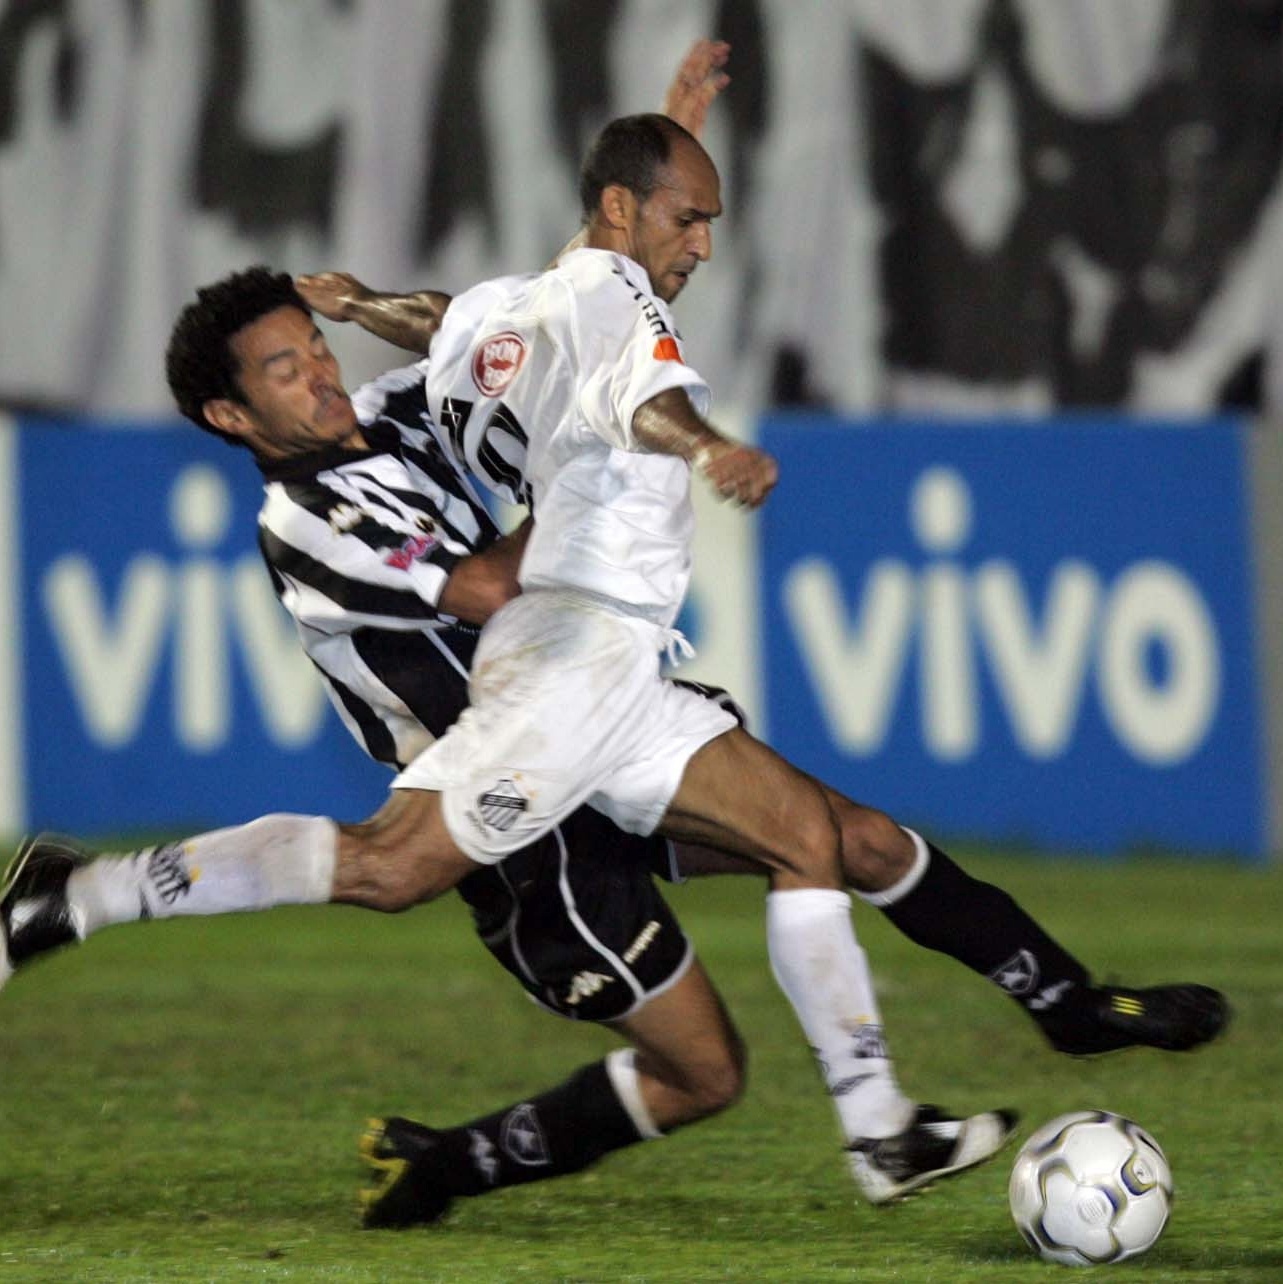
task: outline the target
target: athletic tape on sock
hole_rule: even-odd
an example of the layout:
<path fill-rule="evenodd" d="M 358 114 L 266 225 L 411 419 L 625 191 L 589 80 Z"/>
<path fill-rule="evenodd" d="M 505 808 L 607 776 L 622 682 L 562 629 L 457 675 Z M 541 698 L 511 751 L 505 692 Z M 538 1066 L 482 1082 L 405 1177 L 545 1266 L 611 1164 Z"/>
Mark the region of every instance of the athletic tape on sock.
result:
<path fill-rule="evenodd" d="M 656 1125 L 643 1099 L 636 1064 L 636 1052 L 631 1047 L 613 1050 L 605 1059 L 606 1069 L 612 1085 L 619 1100 L 642 1138 L 647 1140 L 660 1139 L 665 1135 Z"/>
<path fill-rule="evenodd" d="M 921 836 L 907 827 L 901 826 L 902 830 L 912 840 L 915 850 L 915 856 L 909 870 L 895 883 L 881 891 L 867 892 L 856 892 L 860 899 L 874 907 L 883 908 L 893 905 L 911 892 L 923 878 L 930 862 L 930 852 L 927 844 Z"/>

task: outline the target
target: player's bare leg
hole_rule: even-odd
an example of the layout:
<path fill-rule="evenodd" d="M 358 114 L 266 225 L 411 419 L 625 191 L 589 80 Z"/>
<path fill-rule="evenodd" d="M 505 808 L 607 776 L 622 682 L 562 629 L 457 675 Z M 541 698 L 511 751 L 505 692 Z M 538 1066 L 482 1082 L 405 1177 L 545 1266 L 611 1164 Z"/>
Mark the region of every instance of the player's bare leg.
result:
<path fill-rule="evenodd" d="M 345 826 L 327 818 L 285 814 L 268 815 L 243 825 L 202 833 L 183 840 L 121 853 L 95 853 L 71 839 L 44 834 L 23 844 L 0 881 L 0 985 L 32 958 L 81 940 L 105 926 L 144 919 L 207 915 L 337 901 L 392 913 L 434 898 L 451 888 L 478 866 L 458 850 L 441 820 L 439 795 L 420 791 L 395 791 L 370 820 Z"/>
<path fill-rule="evenodd" d="M 1032 1018 L 1054 1049 L 1074 1055 L 1088 1055 L 1142 1045 L 1180 1051 L 1196 1048 L 1218 1036 L 1229 1021 L 1229 1006 L 1224 996 L 1206 986 L 1186 983 L 1137 989 L 1093 984 L 1088 969 L 1054 939 L 1008 893 L 965 872 L 941 849 L 901 826 L 885 813 L 858 803 L 824 785 L 824 791 L 841 831 L 843 877 L 847 886 L 886 915 L 895 926 L 917 944 L 953 957 L 1003 990 Z M 679 863 L 684 875 L 764 872 L 759 862 L 709 848 L 683 848 Z"/>
<path fill-rule="evenodd" d="M 610 1024 L 634 1044 L 584 1068 L 553 1089 L 462 1125 L 440 1130 L 402 1117 L 371 1120 L 359 1148 L 375 1183 L 362 1193 L 363 1221 L 368 1227 L 402 1227 L 439 1221 L 454 1199 L 578 1172 L 612 1152 L 714 1114 L 737 1100 L 744 1082 L 744 1047 L 703 967 L 696 960 L 675 984 L 628 1017 Z"/>
<path fill-rule="evenodd" d="M 713 845 L 766 866 L 772 885 L 767 900 L 767 935 L 772 967 L 814 1051 L 841 1124 L 855 1179 L 871 1203 L 890 1202 L 938 1177 L 961 1171 L 992 1156 L 1010 1137 L 1017 1116 L 1006 1110 L 984 1112 L 967 1120 L 948 1116 L 934 1107 L 918 1107 L 901 1092 L 895 1078 L 867 960 L 854 935 L 841 862 L 841 833 L 823 788 L 738 727 L 709 742 L 692 757 L 660 829 L 671 837 Z"/>

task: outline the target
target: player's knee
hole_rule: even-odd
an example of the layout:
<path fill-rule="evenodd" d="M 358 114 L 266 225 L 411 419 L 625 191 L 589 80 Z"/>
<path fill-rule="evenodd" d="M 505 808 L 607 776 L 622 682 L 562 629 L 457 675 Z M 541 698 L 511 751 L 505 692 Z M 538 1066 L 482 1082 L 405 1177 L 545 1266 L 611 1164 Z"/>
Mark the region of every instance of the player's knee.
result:
<path fill-rule="evenodd" d="M 699 1073 L 690 1080 L 689 1089 L 695 1117 L 702 1118 L 717 1114 L 735 1104 L 743 1095 L 747 1082 L 747 1052 L 742 1040 L 736 1034 L 721 1048 L 721 1055 L 701 1066 Z"/>
<path fill-rule="evenodd" d="M 841 858 L 844 881 L 849 886 L 864 892 L 879 891 L 891 886 L 907 874 L 915 858 L 915 847 L 908 835 L 888 814 L 839 798 L 834 802 L 841 833 Z"/>
<path fill-rule="evenodd" d="M 841 834 L 836 819 L 823 796 L 817 789 L 815 796 L 790 809 L 786 826 L 789 837 L 787 848 L 779 853 L 777 859 L 781 871 L 802 882 L 823 886 L 839 886 L 841 881 Z"/>

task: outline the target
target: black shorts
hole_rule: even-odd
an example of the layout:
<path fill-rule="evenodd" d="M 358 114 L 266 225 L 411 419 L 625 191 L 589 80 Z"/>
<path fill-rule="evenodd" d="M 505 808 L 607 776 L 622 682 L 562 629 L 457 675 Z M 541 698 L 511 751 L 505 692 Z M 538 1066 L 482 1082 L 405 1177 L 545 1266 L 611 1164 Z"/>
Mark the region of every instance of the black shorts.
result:
<path fill-rule="evenodd" d="M 475 928 L 487 948 L 540 1005 L 571 1019 L 605 1021 L 621 1018 L 681 978 L 693 956 L 691 945 L 655 884 L 652 873 L 671 879 L 676 875 L 672 844 L 659 837 L 645 838 L 624 833 L 598 813 L 585 806 L 536 843 L 468 876 L 457 888 L 472 910 Z"/>

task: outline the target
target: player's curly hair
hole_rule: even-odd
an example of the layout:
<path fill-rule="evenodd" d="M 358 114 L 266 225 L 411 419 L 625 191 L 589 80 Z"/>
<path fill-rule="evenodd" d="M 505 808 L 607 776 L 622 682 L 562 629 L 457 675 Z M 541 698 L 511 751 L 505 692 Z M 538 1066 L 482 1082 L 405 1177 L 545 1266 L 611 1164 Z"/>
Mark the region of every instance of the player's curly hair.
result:
<path fill-rule="evenodd" d="M 244 444 L 238 437 L 215 428 L 204 416 L 203 405 L 210 399 L 228 399 L 244 404 L 245 399 L 237 381 L 239 371 L 229 340 L 247 325 L 283 306 L 295 306 L 310 317 L 312 311 L 298 292 L 289 273 L 277 273 L 259 264 L 243 271 L 233 273 L 198 291 L 196 300 L 184 307 L 171 332 L 165 359 L 167 383 L 181 413 L 200 428 L 239 446 Z"/>
<path fill-rule="evenodd" d="M 686 138 L 698 147 L 699 143 L 687 130 L 667 116 L 655 113 L 644 113 L 616 119 L 607 124 L 592 143 L 581 169 L 579 188 L 582 214 L 585 222 L 590 221 L 597 209 L 602 192 L 609 185 L 622 185 L 643 203 L 659 185 L 658 171 L 670 160 L 673 143 L 679 138 Z"/>

